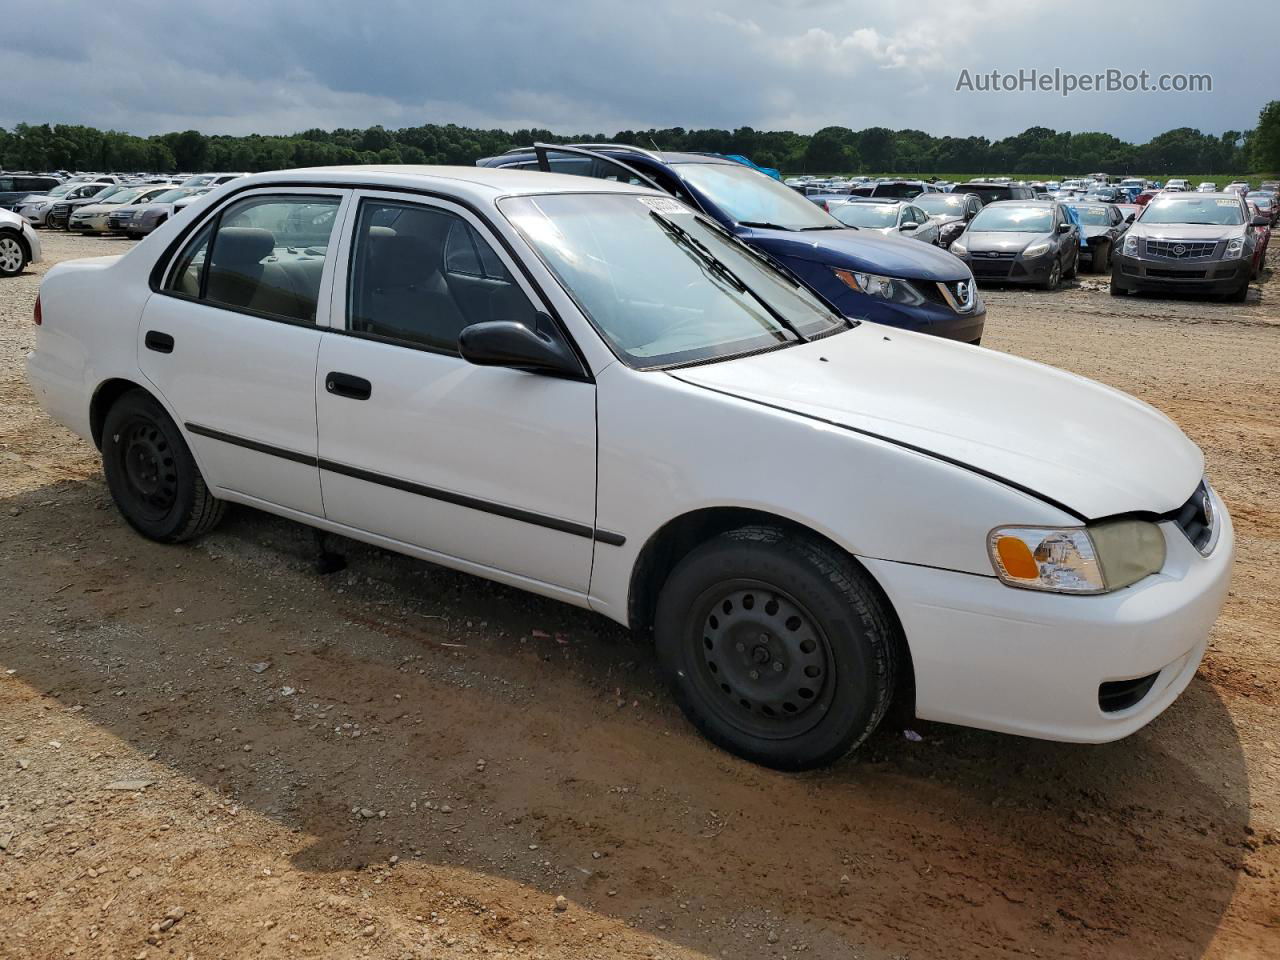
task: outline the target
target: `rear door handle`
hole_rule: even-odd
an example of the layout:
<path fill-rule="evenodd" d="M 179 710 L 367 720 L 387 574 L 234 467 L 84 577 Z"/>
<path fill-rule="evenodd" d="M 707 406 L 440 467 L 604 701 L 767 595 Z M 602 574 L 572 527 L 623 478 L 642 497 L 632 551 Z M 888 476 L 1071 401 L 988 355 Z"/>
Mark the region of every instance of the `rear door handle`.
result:
<path fill-rule="evenodd" d="M 371 395 L 372 387 L 369 380 L 340 372 L 330 372 L 326 377 L 326 390 L 334 395 L 357 400 L 368 400 Z"/>
<path fill-rule="evenodd" d="M 172 335 L 158 331 L 151 330 L 146 333 L 144 339 L 145 346 L 151 350 L 162 353 L 172 353 L 175 345 L 175 341 Z"/>

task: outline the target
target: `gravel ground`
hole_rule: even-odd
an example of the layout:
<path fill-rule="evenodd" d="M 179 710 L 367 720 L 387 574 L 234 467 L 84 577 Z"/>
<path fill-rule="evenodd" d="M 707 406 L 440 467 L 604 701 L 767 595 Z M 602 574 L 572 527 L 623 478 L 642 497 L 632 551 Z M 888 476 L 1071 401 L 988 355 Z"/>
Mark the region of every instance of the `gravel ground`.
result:
<path fill-rule="evenodd" d="M 777 958 L 1271 958 L 1280 957 L 1280 795 L 1277 624 L 1280 620 L 1280 282 L 1271 279 L 1245 304 L 1111 297 L 1089 277 L 1058 292 L 990 291 L 986 344 L 1109 382 L 1168 411 L 1201 446 L 1238 527 L 1239 553 L 1233 590 L 1202 669 L 1182 699 L 1147 729 L 1118 744 L 1073 747 L 916 722 L 920 743 L 888 724 L 858 756 L 822 773 L 789 777 L 744 764 L 701 741 L 667 700 L 649 649 L 592 615 L 398 556 L 350 543 L 348 571 L 324 579 L 311 573 L 311 537 L 303 527 L 247 510 L 234 510 L 220 529 L 195 545 L 162 548 L 129 532 L 108 502 L 96 452 L 43 417 L 23 381 L 22 358 L 32 343 L 31 309 L 42 268 L 65 258 L 124 252 L 129 242 L 46 234 L 46 264 L 0 287 L 0 958 L 316 957 Z"/>

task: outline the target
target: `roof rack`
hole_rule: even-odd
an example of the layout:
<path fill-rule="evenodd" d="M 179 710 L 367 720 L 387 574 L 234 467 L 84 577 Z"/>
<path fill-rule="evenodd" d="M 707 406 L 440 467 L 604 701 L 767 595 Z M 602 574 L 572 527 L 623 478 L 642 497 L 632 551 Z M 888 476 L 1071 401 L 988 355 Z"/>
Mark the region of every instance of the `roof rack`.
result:
<path fill-rule="evenodd" d="M 656 153 L 633 145 L 610 143 L 580 143 L 558 144 L 542 143 L 540 142 L 528 147 L 518 147 L 510 149 L 502 154 L 504 156 L 517 153 L 524 153 L 536 147 L 541 146 L 551 151 L 559 147 L 571 147 L 579 149 L 595 150 L 612 149 L 642 155 L 659 162 L 662 158 Z"/>

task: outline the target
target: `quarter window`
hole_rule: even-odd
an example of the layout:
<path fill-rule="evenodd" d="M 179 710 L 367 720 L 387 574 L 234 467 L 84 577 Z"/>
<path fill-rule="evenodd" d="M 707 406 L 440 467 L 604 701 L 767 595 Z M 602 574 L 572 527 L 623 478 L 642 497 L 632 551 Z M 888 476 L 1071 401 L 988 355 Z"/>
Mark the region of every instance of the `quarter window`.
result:
<path fill-rule="evenodd" d="M 321 279 L 340 200 L 330 196 L 260 196 L 243 199 L 227 207 L 187 245 L 169 278 L 168 290 L 218 305 L 298 322 L 315 323 Z"/>
<path fill-rule="evenodd" d="M 353 249 L 349 287 L 348 326 L 351 331 L 442 352 L 457 353 L 459 333 L 470 324 L 498 320 L 513 321 L 537 329 L 537 312 L 488 242 L 465 220 L 447 210 L 399 202 L 367 201 L 361 206 Z"/>

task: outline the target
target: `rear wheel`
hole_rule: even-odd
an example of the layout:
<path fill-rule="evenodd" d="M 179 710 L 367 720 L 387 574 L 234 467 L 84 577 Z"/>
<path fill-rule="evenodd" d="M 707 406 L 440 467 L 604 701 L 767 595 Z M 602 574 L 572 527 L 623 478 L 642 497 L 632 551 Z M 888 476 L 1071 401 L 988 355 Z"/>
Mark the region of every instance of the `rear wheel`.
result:
<path fill-rule="evenodd" d="M 689 719 L 714 743 L 748 760 L 779 769 L 807 769 L 831 763 L 864 741 L 878 725 L 892 699 L 899 640 L 887 606 L 862 569 L 831 547 L 763 525 L 728 532 L 696 548 L 676 565 L 659 595 L 655 633 L 658 656 L 678 702 Z"/>
<path fill-rule="evenodd" d="M 0 232 L 0 276 L 14 276 L 20 274 L 27 264 L 28 260 L 25 246 L 18 236 L 11 232 Z"/>
<path fill-rule="evenodd" d="M 154 398 L 139 388 L 121 396 L 107 413 L 103 426 L 102 447 L 107 484 L 117 506 L 127 522 L 146 537 L 162 542 L 171 543 L 192 539 L 212 529 L 222 517 L 226 504 L 211 495 L 177 426 Z"/>

